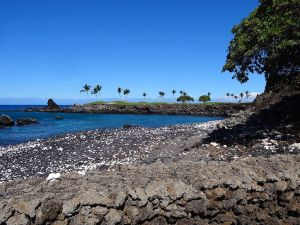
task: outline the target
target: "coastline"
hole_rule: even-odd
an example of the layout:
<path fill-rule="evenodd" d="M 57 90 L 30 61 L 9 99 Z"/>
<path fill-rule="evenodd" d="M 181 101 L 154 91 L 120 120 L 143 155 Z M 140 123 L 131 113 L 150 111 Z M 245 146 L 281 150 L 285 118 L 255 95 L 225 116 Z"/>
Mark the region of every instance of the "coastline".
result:
<path fill-rule="evenodd" d="M 72 113 L 88 113 L 111 114 L 154 114 L 177 115 L 184 115 L 207 116 L 212 116 L 227 117 L 231 115 L 239 112 L 244 111 L 252 107 L 252 103 L 241 103 L 237 104 L 233 103 L 207 104 L 181 104 L 178 103 L 174 104 L 152 104 L 130 105 L 107 104 L 91 105 L 75 105 L 70 107 L 62 108 L 41 107 L 31 108 L 24 110 L 27 112 L 49 112 Z"/>
<path fill-rule="evenodd" d="M 105 170 L 114 168 L 119 165 L 129 164 L 136 165 L 144 163 L 148 164 L 157 161 L 166 161 L 171 158 L 174 159 L 182 152 L 182 148 L 191 147 L 195 140 L 200 140 L 205 136 L 206 132 L 213 130 L 220 121 L 212 121 L 206 123 L 183 125 L 178 125 L 155 128 L 134 127 L 110 130 L 95 130 L 64 134 L 54 137 L 42 140 L 32 141 L 20 144 L 0 147 L 0 161 L 4 162 L 0 170 L 0 182 L 18 179 L 23 179 L 31 176 L 46 177 L 52 173 L 64 173 L 72 171 Z"/>
<path fill-rule="evenodd" d="M 299 167 L 300 143 L 295 142 L 291 135 L 286 135 L 275 129 L 262 129 L 254 123 L 256 133 L 247 127 L 239 130 L 237 135 L 231 131 L 245 123 L 254 113 L 250 110 L 246 110 L 220 121 L 211 121 L 206 123 L 152 128 L 134 127 L 112 130 L 97 130 L 61 135 L 52 138 L 5 147 L 0 147 L 0 161 L 4 163 L 0 169 L 0 223 L 9 224 L 42 224 L 48 222 L 58 225 L 75 224 L 115 224 L 179 224 L 209 224 L 212 220 L 216 224 L 254 224 L 258 222 L 265 224 L 279 224 L 297 221 L 299 213 L 300 168 Z M 252 145 L 226 144 L 216 135 L 218 142 L 208 141 L 210 137 L 221 130 L 242 139 L 246 135 L 254 136 L 256 142 Z M 279 212 L 282 217 L 277 217 Z"/>
<path fill-rule="evenodd" d="M 122 165 L 134 165 L 151 164 L 157 162 L 168 164 L 173 162 L 186 161 L 224 161 L 228 162 L 247 157 L 268 157 L 278 154 L 300 154 L 300 144 L 295 142 L 291 136 L 287 136 L 277 130 L 263 130 L 253 134 L 251 130 L 238 131 L 237 136 L 242 136 L 248 135 L 247 132 L 255 136 L 255 142 L 247 146 L 236 144 L 229 144 L 223 143 L 217 135 L 216 138 L 218 141 L 211 140 L 213 136 L 214 131 L 226 130 L 230 131 L 234 127 L 246 121 L 249 115 L 247 115 L 246 111 L 226 119 L 195 124 L 178 125 L 155 128 L 136 127 L 132 127 L 110 130 L 93 130 L 81 132 L 63 134 L 51 138 L 14 145 L 10 145 L 5 147 L 0 147 L 0 159 L 3 163 L 0 169 L 0 182 L 27 178 L 33 176 L 46 178 L 50 173 L 63 173 L 74 172 L 85 173 L 91 170 L 113 170 Z"/>

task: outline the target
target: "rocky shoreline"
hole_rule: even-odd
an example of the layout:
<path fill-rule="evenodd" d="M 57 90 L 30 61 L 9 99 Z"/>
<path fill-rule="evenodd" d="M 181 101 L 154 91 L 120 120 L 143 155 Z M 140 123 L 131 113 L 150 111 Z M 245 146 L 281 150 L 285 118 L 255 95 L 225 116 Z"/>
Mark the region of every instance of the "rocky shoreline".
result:
<path fill-rule="evenodd" d="M 276 129 L 271 129 L 257 130 L 256 133 L 250 132 L 255 138 L 255 142 L 246 145 L 227 143 L 225 139 L 221 140 L 219 136 L 214 137 L 214 132 L 227 131 L 233 131 L 236 124 L 243 123 L 247 117 L 244 112 L 226 120 L 218 121 L 213 121 L 200 124 L 180 125 L 156 128 L 133 127 L 131 126 L 113 130 L 96 130 L 66 134 L 43 140 L 38 140 L 16 145 L 0 147 L 0 182 L 27 178 L 31 176 L 37 176 L 46 178 L 50 173 L 63 173 L 75 171 L 80 173 L 84 173 L 90 170 L 101 170 L 114 169 L 120 165 L 124 165 L 129 164 L 134 165 L 149 164 L 157 162 L 161 162 L 165 164 L 181 161 L 231 161 L 246 157 L 256 157 L 260 156 L 267 157 L 278 154 L 300 154 L 300 145 L 297 138 L 292 135 L 287 135 Z M 247 130 L 243 130 L 238 134 L 242 137 L 247 134 Z M 225 138 L 227 136 L 221 133 Z"/>
<path fill-rule="evenodd" d="M 209 116 L 215 116 L 226 117 L 238 112 L 246 110 L 253 106 L 249 103 L 244 103 L 236 104 L 232 103 L 212 104 L 156 104 L 134 105 L 123 105 L 111 104 L 89 105 L 76 105 L 66 108 L 54 107 L 48 103 L 48 106 L 43 108 L 32 108 L 25 110 L 28 112 L 51 112 L 74 113 L 92 113 L 115 114 L 157 114 L 180 115 L 186 115 Z"/>
<path fill-rule="evenodd" d="M 248 108 L 221 121 L 216 121 L 200 124 L 181 125 L 155 128 L 130 127 L 114 130 L 97 130 L 61 135 L 53 138 L 4 147 L 0 147 L 0 219 L 0 224 L 54 224 L 58 225 L 77 224 L 146 224 L 295 224 L 300 224 L 300 141 L 298 132 L 291 132 L 297 124 L 282 123 L 279 127 L 271 124 L 262 124 L 260 115 Z"/>

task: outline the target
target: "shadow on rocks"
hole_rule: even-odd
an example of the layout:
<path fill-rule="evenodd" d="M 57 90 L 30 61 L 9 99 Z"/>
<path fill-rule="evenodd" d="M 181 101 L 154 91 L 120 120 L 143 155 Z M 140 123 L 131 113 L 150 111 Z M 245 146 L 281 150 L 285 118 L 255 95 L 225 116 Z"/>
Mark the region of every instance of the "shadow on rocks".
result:
<path fill-rule="evenodd" d="M 256 142 L 257 139 L 271 138 L 272 139 L 284 141 L 300 141 L 300 93 L 292 96 L 287 96 L 283 98 L 278 102 L 270 106 L 268 103 L 260 109 L 256 108 L 256 112 L 250 115 L 246 120 L 246 122 L 240 123 L 238 122 L 238 118 L 236 118 L 236 125 L 226 127 L 226 123 L 218 129 L 209 134 L 209 135 L 204 141 L 205 143 L 216 142 L 222 144 L 231 145 L 238 144 L 248 146 L 253 146 Z"/>

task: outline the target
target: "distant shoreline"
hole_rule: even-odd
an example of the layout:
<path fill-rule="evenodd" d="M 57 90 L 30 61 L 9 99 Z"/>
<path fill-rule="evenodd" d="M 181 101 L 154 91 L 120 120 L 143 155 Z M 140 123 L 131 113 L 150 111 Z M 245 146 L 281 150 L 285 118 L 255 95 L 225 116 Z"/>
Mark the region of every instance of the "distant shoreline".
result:
<path fill-rule="evenodd" d="M 252 107 L 252 103 L 241 103 L 237 104 L 235 103 L 199 104 L 185 104 L 173 103 L 143 104 L 139 103 L 133 104 L 120 104 L 102 103 L 100 104 L 76 105 L 69 107 L 52 109 L 48 107 L 32 107 L 25 110 L 27 112 L 48 112 L 71 113 L 86 113 L 109 114 L 148 114 L 181 115 L 208 116 L 214 116 L 227 117 L 231 115 L 248 109 Z"/>

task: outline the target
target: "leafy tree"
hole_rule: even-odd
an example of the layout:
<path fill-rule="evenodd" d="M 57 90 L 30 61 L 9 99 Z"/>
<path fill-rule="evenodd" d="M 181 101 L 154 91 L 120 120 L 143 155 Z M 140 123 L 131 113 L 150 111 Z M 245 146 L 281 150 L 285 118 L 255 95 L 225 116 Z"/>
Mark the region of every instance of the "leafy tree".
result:
<path fill-rule="evenodd" d="M 183 94 L 178 98 L 177 99 L 178 102 L 183 102 L 181 103 L 189 102 L 193 102 L 194 100 L 195 99 L 190 96 L 186 94 L 188 93 L 183 92 Z"/>
<path fill-rule="evenodd" d="M 83 87 L 83 89 L 79 92 L 83 93 L 81 92 L 86 92 L 87 94 L 88 95 L 91 89 L 91 86 L 87 84 L 86 83 Z"/>
<path fill-rule="evenodd" d="M 211 101 L 210 95 L 203 95 L 199 97 L 199 101 L 205 103 L 209 101 Z"/>
<path fill-rule="evenodd" d="M 241 83 L 246 82 L 249 78 L 249 73 L 265 74 L 266 79 L 277 78 L 281 75 L 294 75 L 300 72 L 300 0 L 260 0 L 259 5 L 249 16 L 241 21 L 241 23 L 233 27 L 232 32 L 235 36 L 229 45 L 227 59 L 222 71 L 227 71 L 235 73 L 233 77 L 240 81 Z"/>
<path fill-rule="evenodd" d="M 127 96 L 129 95 L 131 91 L 129 89 L 125 89 L 124 91 L 123 89 L 123 93 L 125 97 L 129 97 Z"/>
<path fill-rule="evenodd" d="M 206 95 L 211 96 L 211 92 L 207 92 L 209 93 Z"/>
<path fill-rule="evenodd" d="M 121 99 L 122 88 L 120 86 L 117 91 L 118 91 L 119 96 Z"/>
<path fill-rule="evenodd" d="M 144 99 L 145 97 L 146 99 L 147 94 L 145 91 L 143 94 Z"/>

